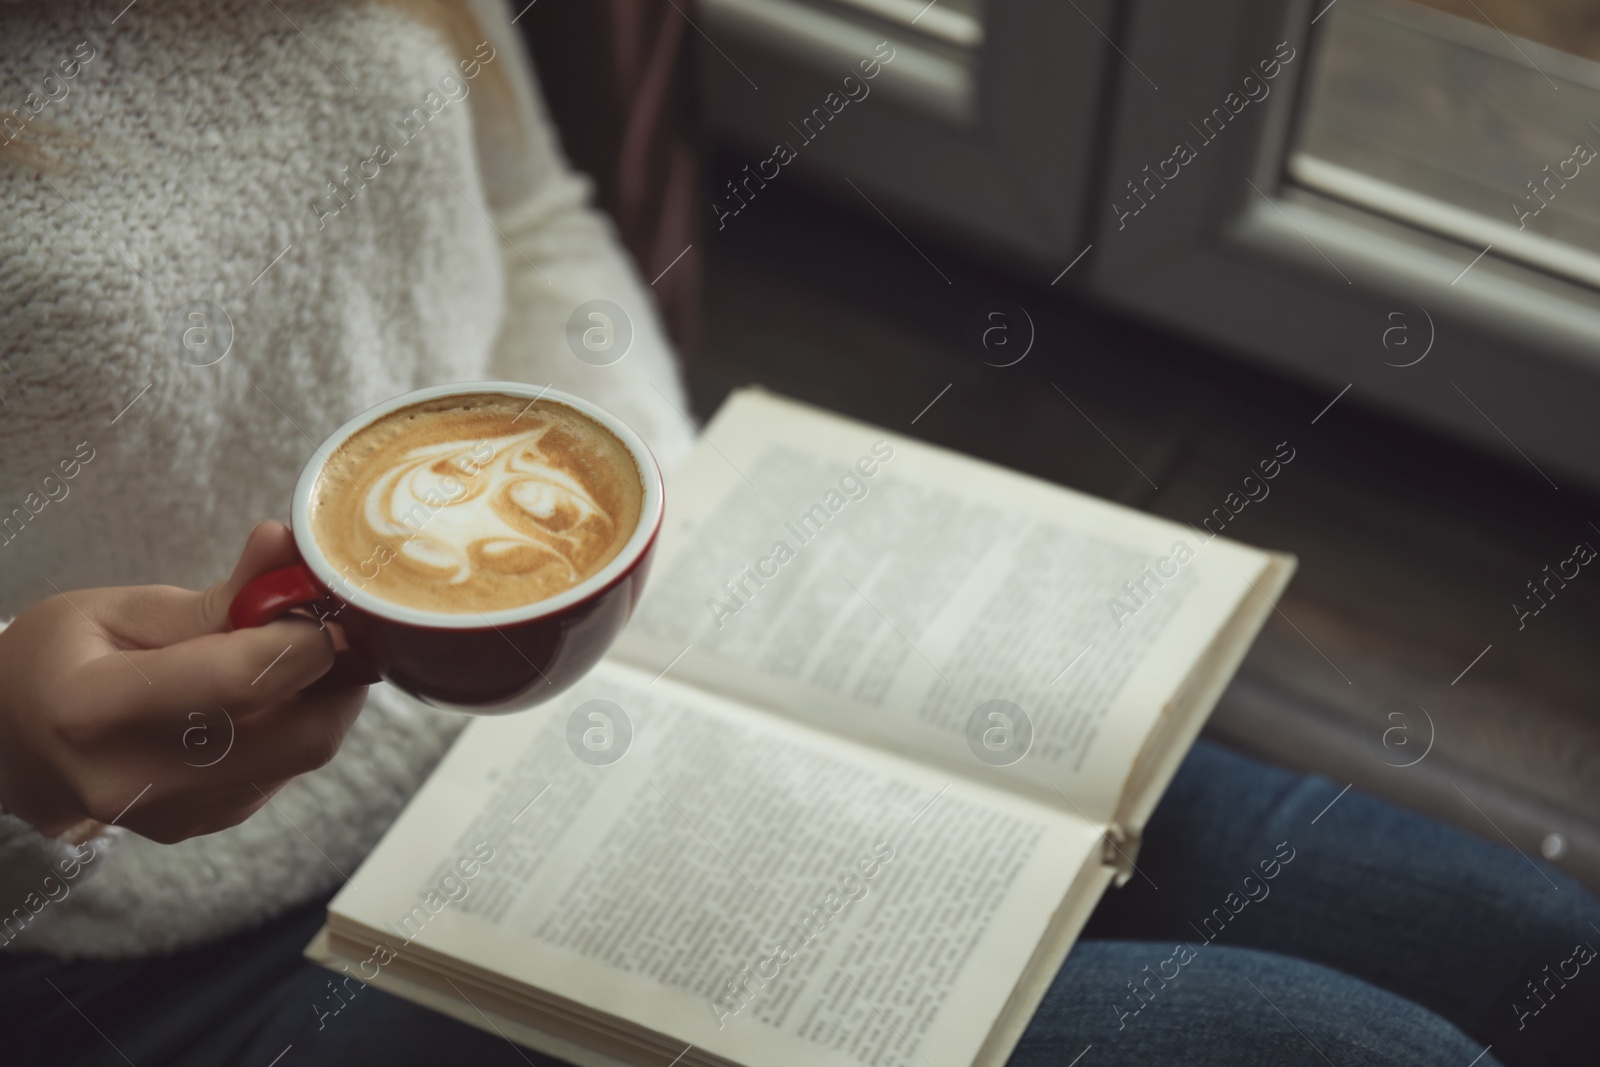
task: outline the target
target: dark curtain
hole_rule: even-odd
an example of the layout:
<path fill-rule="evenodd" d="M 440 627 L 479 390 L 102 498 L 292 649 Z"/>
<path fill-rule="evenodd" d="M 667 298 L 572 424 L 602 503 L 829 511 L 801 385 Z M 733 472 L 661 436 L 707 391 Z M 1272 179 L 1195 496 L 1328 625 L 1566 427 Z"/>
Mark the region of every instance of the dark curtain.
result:
<path fill-rule="evenodd" d="M 694 17 L 693 0 L 537 0 L 517 20 L 532 54 L 541 86 L 572 164 L 596 180 L 601 206 L 610 214 L 647 283 L 659 277 L 651 289 L 671 338 L 687 359 L 698 337 L 701 263 L 697 213 L 699 172 L 694 120 L 689 18 Z M 528 0 L 510 0 L 517 12 Z"/>

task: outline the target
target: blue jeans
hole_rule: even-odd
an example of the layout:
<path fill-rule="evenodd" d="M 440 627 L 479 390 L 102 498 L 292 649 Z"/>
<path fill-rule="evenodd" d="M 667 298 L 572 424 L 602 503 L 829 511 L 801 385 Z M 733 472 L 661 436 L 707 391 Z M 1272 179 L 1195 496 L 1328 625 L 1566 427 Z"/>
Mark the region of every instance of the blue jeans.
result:
<path fill-rule="evenodd" d="M 1269 767 L 1202 741 L 1191 753 L 1149 825 L 1135 880 L 1107 895 L 1049 990 L 1011 1060 L 1011 1067 L 1328 1064 L 1547 1067 L 1600 1062 L 1600 963 L 1573 964 L 1575 945 L 1600 945 L 1600 904 L 1577 883 L 1541 863 L 1350 790 Z M 293 958 L 320 920 L 320 909 L 309 909 L 281 924 L 185 958 L 130 965 L 66 965 L 16 959 L 0 965 L 0 1044 L 7 1063 L 31 1063 L 29 1048 L 47 1063 L 122 1064 L 110 1041 L 137 1065 L 267 1064 L 292 1045 L 281 1065 L 472 1063 L 489 1067 L 549 1064 L 548 1059 L 368 987 L 321 1030 L 310 1004 L 325 1002 L 329 973 Z M 105 1035 L 99 1037 L 43 980 L 49 977 Z"/>
<path fill-rule="evenodd" d="M 1149 825 L 1135 880 L 1107 895 L 1069 957 L 1011 1060 L 1013 1067 L 1063 1064 L 1092 1042 L 1082 1067 L 1116 1064 L 1322 1064 L 1559 1065 L 1600 1063 L 1600 960 L 1557 975 L 1581 942 L 1600 949 L 1600 903 L 1573 880 L 1544 864 L 1367 796 L 1319 778 L 1296 776 L 1202 741 L 1188 757 Z M 1291 850 L 1293 859 L 1274 868 L 1269 863 Z"/>

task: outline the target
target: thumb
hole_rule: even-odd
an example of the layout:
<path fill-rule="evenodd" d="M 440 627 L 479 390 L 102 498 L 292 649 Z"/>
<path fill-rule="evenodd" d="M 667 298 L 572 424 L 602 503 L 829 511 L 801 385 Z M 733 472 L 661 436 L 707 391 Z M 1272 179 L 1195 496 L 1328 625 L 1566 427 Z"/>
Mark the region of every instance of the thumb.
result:
<path fill-rule="evenodd" d="M 197 614 L 195 635 L 223 632 L 228 629 L 228 610 L 234 599 L 246 584 L 265 573 L 299 562 L 299 557 L 290 528 L 275 520 L 264 520 L 252 529 L 231 576 L 212 585 L 199 594 L 196 607 Z"/>

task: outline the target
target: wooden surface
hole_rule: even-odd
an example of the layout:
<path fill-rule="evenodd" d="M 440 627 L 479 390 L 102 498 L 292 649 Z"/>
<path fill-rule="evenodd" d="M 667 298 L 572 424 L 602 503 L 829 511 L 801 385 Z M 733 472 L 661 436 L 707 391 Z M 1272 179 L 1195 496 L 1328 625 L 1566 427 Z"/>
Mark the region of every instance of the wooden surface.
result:
<path fill-rule="evenodd" d="M 1334 396 L 1267 375 L 1193 343 L 1069 302 L 1047 277 L 1021 279 L 975 261 L 897 219 L 916 248 L 847 190 L 839 200 L 794 184 L 770 191 L 725 232 L 707 234 L 707 336 L 689 374 L 695 410 L 705 417 L 734 386 L 752 383 L 1171 518 L 1199 524 L 1283 440 L 1297 451 L 1264 500 L 1248 505 L 1224 531 L 1242 541 L 1298 554 L 1301 570 L 1213 719 L 1209 731 L 1242 749 L 1398 800 L 1533 855 L 1554 831 L 1569 845 L 1559 863 L 1596 888 L 1600 878 L 1600 566 L 1587 568 L 1520 632 L 1511 602 L 1582 539 L 1600 547 L 1600 502 L 1568 486 L 1555 490 L 1525 465 L 1510 464 L 1367 411 L 1354 391 L 1312 422 Z M 967 324 L 986 301 L 999 298 L 1022 305 L 1035 323 L 1037 340 L 1029 356 L 1013 368 L 988 367 L 968 345 Z M 1395 707 L 1425 711 L 1382 745 Z M 1425 749 L 1430 721 L 1433 744 L 1415 767 L 1395 768 Z"/>

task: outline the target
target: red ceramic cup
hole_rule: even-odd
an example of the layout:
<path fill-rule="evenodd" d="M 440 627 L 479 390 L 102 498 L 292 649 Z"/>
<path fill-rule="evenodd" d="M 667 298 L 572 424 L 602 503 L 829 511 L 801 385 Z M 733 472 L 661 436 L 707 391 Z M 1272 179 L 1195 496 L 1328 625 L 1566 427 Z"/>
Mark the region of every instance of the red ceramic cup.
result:
<path fill-rule="evenodd" d="M 402 395 L 363 412 L 338 429 L 308 462 L 294 490 L 291 522 L 301 562 L 261 576 L 241 589 L 228 613 L 234 628 L 261 625 L 292 609 L 305 609 L 338 624 L 349 640 L 356 663 L 339 667 L 341 680 L 358 682 L 382 679 L 431 705 L 490 715 L 524 709 L 559 694 L 595 665 L 624 626 L 641 594 L 664 514 L 664 491 L 659 468 L 643 440 L 623 422 L 592 403 L 558 391 L 519 383 L 493 381 L 433 387 Z M 498 393 L 564 403 L 608 429 L 627 447 L 638 468 L 644 493 L 637 527 L 618 555 L 597 574 L 560 594 L 513 609 L 475 614 L 436 613 L 396 604 L 365 592 L 355 566 L 337 568 L 326 558 L 312 536 L 308 507 L 325 459 L 357 431 L 396 409 L 427 400 L 468 393 Z"/>

